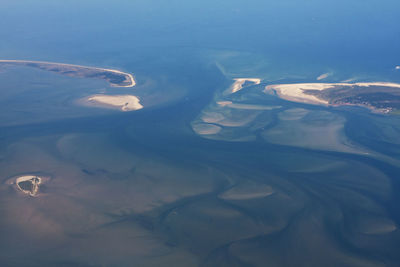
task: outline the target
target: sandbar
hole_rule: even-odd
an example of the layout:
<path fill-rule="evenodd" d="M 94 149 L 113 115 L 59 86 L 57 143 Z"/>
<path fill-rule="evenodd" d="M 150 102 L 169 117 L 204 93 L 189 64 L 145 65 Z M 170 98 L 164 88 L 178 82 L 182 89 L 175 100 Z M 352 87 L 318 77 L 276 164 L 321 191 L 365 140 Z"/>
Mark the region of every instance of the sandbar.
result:
<path fill-rule="evenodd" d="M 257 110 L 272 110 L 278 108 L 280 108 L 280 106 L 270 106 L 262 105 L 246 104 L 234 103 L 231 101 L 220 101 L 216 103 L 222 107 L 227 107 L 235 109 Z"/>
<path fill-rule="evenodd" d="M 140 102 L 139 98 L 133 95 L 94 95 L 86 98 L 85 104 L 87 105 L 96 106 L 98 105 L 102 107 L 116 108 L 121 110 L 122 111 L 130 111 L 142 109 L 143 107 L 140 103 Z"/>
<path fill-rule="evenodd" d="M 331 73 L 323 73 L 325 74 L 321 74 L 321 75 L 317 77 L 317 80 L 321 80 L 325 79 L 331 75 Z"/>
<path fill-rule="evenodd" d="M 223 93 L 226 94 L 232 94 L 239 91 L 243 88 L 243 86 L 246 81 L 251 82 L 255 84 L 259 84 L 261 83 L 261 79 L 257 78 L 235 78 L 234 80 L 235 82 Z"/>
<path fill-rule="evenodd" d="M 211 124 L 201 123 L 197 123 L 199 124 L 194 124 L 192 127 L 195 132 L 200 135 L 209 135 L 216 134 L 220 132 L 222 128 L 219 126 Z"/>

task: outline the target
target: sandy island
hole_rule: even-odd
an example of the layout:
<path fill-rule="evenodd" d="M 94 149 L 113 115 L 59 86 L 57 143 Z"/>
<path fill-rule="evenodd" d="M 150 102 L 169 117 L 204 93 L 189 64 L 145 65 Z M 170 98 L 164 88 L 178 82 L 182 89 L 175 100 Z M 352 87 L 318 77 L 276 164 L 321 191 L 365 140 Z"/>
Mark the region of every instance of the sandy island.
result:
<path fill-rule="evenodd" d="M 5 184 L 12 185 L 17 190 L 23 193 L 33 197 L 38 196 L 40 185 L 50 180 L 50 177 L 34 175 L 22 175 L 24 176 L 19 176 L 11 178 L 5 182 L 7 183 Z"/>
<path fill-rule="evenodd" d="M 313 104 L 319 104 L 328 105 L 329 103 L 328 101 L 319 98 L 313 95 L 307 94 L 303 90 L 317 90 L 319 91 L 338 86 L 342 86 L 351 87 L 358 86 L 365 87 L 374 86 L 391 87 L 400 88 L 400 84 L 384 82 L 373 82 L 369 83 L 363 82 L 358 83 L 308 83 L 290 84 L 286 84 L 270 85 L 266 86 L 264 92 L 269 93 L 273 92 L 277 94 L 281 98 L 289 101 L 306 103 Z"/>
<path fill-rule="evenodd" d="M 25 66 L 30 67 L 37 68 L 48 71 L 56 72 L 60 74 L 73 77 L 92 78 L 99 78 L 105 80 L 111 84 L 111 86 L 120 87 L 132 87 L 136 85 L 136 83 L 132 75 L 128 73 L 122 72 L 118 70 L 101 68 L 84 66 L 69 64 L 40 61 L 16 60 L 0 60 L 0 64 L 9 65 Z"/>
<path fill-rule="evenodd" d="M 239 91 L 243 88 L 243 86 L 246 81 L 251 82 L 257 85 L 261 83 L 261 79 L 257 78 L 236 78 L 234 83 L 223 93 L 226 94 L 232 94 Z"/>
<path fill-rule="evenodd" d="M 41 183 L 41 178 L 37 176 L 32 176 L 28 175 L 30 176 L 22 176 L 17 178 L 16 180 L 16 184 L 18 189 L 26 194 L 29 194 L 30 196 L 34 196 L 37 194 L 39 187 L 39 186 Z M 30 182 L 31 186 L 31 189 L 29 190 L 23 188 L 21 184 L 21 183 L 25 182 Z"/>
<path fill-rule="evenodd" d="M 133 95 L 94 95 L 88 97 L 84 99 L 85 104 L 91 106 L 96 106 L 121 109 L 119 110 L 123 111 L 130 111 L 142 109 L 143 107 L 140 103 L 140 102 L 139 98 Z"/>

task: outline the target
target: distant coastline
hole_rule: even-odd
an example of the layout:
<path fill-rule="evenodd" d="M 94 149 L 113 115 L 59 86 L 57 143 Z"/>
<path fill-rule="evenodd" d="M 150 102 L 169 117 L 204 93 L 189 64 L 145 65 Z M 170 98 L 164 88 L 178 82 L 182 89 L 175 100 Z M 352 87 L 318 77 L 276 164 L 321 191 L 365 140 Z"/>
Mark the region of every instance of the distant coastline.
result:
<path fill-rule="evenodd" d="M 59 63 L 40 61 L 18 60 L 0 60 L 0 64 L 7 65 L 26 66 L 40 69 L 53 72 L 72 77 L 92 78 L 96 78 L 106 80 L 111 86 L 118 87 L 132 87 L 136 85 L 134 78 L 131 74 L 123 72 L 118 70 L 84 66 L 78 65 Z"/>

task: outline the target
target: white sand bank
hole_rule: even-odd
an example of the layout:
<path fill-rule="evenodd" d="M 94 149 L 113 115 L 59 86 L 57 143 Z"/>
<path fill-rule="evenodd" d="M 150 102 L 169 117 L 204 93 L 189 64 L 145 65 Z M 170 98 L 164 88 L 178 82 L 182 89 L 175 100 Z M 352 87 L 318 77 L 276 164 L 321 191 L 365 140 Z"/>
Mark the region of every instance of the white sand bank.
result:
<path fill-rule="evenodd" d="M 119 108 L 122 111 L 130 111 L 142 109 L 143 107 L 140 103 L 140 101 L 138 97 L 131 95 L 95 95 L 87 98 L 87 104 L 93 104 L 91 103 L 97 104 Z"/>
<path fill-rule="evenodd" d="M 219 198 L 226 200 L 247 200 L 252 199 L 263 198 L 273 194 L 275 192 L 272 187 L 267 185 L 251 184 L 246 184 L 242 185 L 239 185 L 232 188 L 227 191 L 226 191 L 219 195 Z"/>
<path fill-rule="evenodd" d="M 328 104 L 328 101 L 322 100 L 312 95 L 305 94 L 303 90 L 323 90 L 329 88 L 335 87 L 335 84 L 315 83 L 309 83 L 307 84 L 288 84 L 270 85 L 266 86 L 264 92 L 269 92 L 274 91 L 280 97 L 286 100 L 297 102 L 303 102 L 315 104 Z"/>
<path fill-rule="evenodd" d="M 234 84 L 233 82 L 232 86 L 227 89 L 224 93 L 225 94 L 231 94 L 240 91 L 243 87 L 243 86 L 246 81 L 251 82 L 255 84 L 259 84 L 261 83 L 261 79 L 257 78 L 236 78 Z"/>

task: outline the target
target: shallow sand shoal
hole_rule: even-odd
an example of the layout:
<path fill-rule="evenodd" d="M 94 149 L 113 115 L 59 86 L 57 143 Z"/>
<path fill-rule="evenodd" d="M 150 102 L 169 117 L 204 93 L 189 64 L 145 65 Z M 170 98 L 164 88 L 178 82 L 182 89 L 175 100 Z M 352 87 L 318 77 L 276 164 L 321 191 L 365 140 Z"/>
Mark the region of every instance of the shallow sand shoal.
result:
<path fill-rule="evenodd" d="M 268 106 L 264 105 L 246 104 L 234 103 L 230 101 L 221 101 L 217 102 L 217 104 L 222 107 L 227 107 L 235 109 L 257 110 L 272 110 L 278 108 L 280 108 L 280 106 Z"/>
<path fill-rule="evenodd" d="M 199 123 L 195 124 L 192 127 L 195 132 L 200 135 L 210 135 L 219 133 L 222 129 L 221 127 L 213 124 Z"/>
<path fill-rule="evenodd" d="M 331 73 L 325 73 L 323 74 L 322 74 L 319 76 L 317 78 L 318 81 L 321 80 L 325 79 L 331 75 Z"/>
<path fill-rule="evenodd" d="M 370 83 L 364 82 L 360 82 L 352 84 L 348 84 L 349 86 L 353 85 L 358 86 L 362 86 L 367 87 L 372 86 L 376 86 L 391 87 L 400 88 L 400 84 L 396 83 L 384 82 L 368 82 Z"/>
<path fill-rule="evenodd" d="M 328 104 L 328 101 L 320 99 L 312 95 L 305 94 L 303 90 L 322 90 L 333 87 L 338 84 L 313 83 L 309 83 L 307 84 L 288 84 L 270 85 L 266 86 L 264 92 L 275 91 L 278 96 L 286 100 L 297 102 L 303 102 L 315 104 Z"/>
<path fill-rule="evenodd" d="M 217 196 L 220 198 L 226 200 L 247 200 L 252 199 L 263 198 L 271 195 L 275 193 L 275 191 L 271 186 L 265 185 L 252 184 L 248 184 L 246 185 L 239 185 L 232 188 L 226 191 L 219 195 Z"/>
<path fill-rule="evenodd" d="M 88 98 L 87 97 L 87 102 L 89 103 L 94 102 L 98 104 L 102 104 L 106 106 L 116 107 L 123 111 L 130 111 L 142 109 L 143 107 L 140 103 L 140 102 L 139 98 L 133 95 L 95 95 Z"/>

